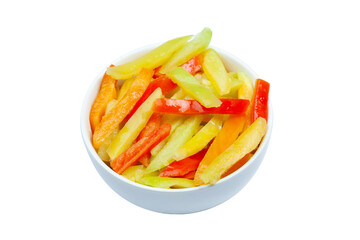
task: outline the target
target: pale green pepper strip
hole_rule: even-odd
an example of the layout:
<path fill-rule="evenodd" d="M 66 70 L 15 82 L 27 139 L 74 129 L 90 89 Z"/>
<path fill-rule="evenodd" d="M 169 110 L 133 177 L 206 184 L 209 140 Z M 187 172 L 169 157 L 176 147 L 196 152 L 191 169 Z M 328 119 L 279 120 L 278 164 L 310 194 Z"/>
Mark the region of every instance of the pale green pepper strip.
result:
<path fill-rule="evenodd" d="M 164 74 L 179 66 L 183 64 L 189 60 L 193 57 L 199 54 L 205 50 L 208 46 L 211 40 L 212 35 L 212 31 L 208 28 L 204 28 L 201 32 L 196 35 L 188 42 L 181 48 L 177 51 L 174 54 L 169 60 L 166 64 L 164 64 L 160 70 L 161 71 L 159 72 Z"/>
<path fill-rule="evenodd" d="M 138 109 L 134 114 L 126 123 L 120 131 L 112 142 L 107 150 L 107 152 L 112 160 L 118 156 L 127 149 L 128 149 L 133 142 L 145 126 L 151 116 L 153 112 L 153 106 L 157 98 L 162 98 L 162 92 L 160 88 L 157 88 L 148 98 Z"/>
<path fill-rule="evenodd" d="M 186 188 L 195 187 L 194 181 L 189 179 L 183 178 L 178 178 L 164 177 L 150 176 L 146 176 L 140 179 L 140 183 L 149 186 L 153 187 L 169 189 L 170 188 Z"/>
<path fill-rule="evenodd" d="M 204 86 L 199 83 L 200 82 L 195 79 L 196 78 L 182 68 L 178 67 L 169 72 L 167 75 L 173 82 L 177 84 L 191 97 L 198 101 L 204 106 L 208 108 L 213 107 L 217 107 L 221 105 L 222 103 L 211 91 Z"/>
<path fill-rule="evenodd" d="M 176 151 L 173 157 L 173 159 L 177 160 L 181 160 L 195 154 L 203 149 L 218 133 L 222 127 L 224 116 L 215 116 L 203 127 L 188 141 Z"/>
<path fill-rule="evenodd" d="M 202 120 L 202 116 L 196 115 L 197 116 L 192 116 L 186 119 L 183 124 L 176 128 L 176 130 L 171 134 L 169 139 L 165 146 L 161 150 L 150 162 L 149 166 L 147 167 L 146 172 L 149 173 L 160 169 L 167 166 L 175 160 L 172 157 L 175 151 L 184 144 L 194 135 L 200 124 Z"/>
<path fill-rule="evenodd" d="M 173 53 L 186 44 L 186 42 L 193 36 L 185 36 L 168 41 L 144 55 L 132 61 L 128 62 L 124 64 L 113 67 L 109 67 L 107 70 L 107 74 L 116 79 L 126 79 L 130 78 L 139 73 L 142 68 L 146 68 L 153 69 L 162 65 L 173 55 Z"/>
<path fill-rule="evenodd" d="M 171 126 L 171 128 L 169 136 L 163 140 L 151 150 L 151 155 L 154 156 L 158 154 L 165 145 L 169 139 L 169 138 L 171 135 L 176 129 L 178 127 L 184 122 L 185 118 L 177 116 L 174 116 L 174 119 L 168 120 L 170 121 L 165 120 L 163 121 L 169 123 Z M 171 117 L 173 117 L 172 115 Z M 166 118 L 165 116 L 164 118 Z"/>

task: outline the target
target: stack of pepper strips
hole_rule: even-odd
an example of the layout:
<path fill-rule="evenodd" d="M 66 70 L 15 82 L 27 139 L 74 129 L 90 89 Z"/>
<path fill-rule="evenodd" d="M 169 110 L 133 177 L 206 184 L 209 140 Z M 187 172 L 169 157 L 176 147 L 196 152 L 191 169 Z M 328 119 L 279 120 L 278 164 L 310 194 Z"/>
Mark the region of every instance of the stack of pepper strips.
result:
<path fill-rule="evenodd" d="M 99 92 L 90 111 L 90 123 L 93 134 L 93 145 L 103 160 L 116 172 L 136 182 L 154 187 L 169 188 L 183 188 L 216 183 L 221 177 L 226 176 L 240 168 L 250 159 L 266 132 L 267 126 L 269 83 L 257 78 L 254 88 L 248 76 L 244 72 L 228 73 L 216 51 L 208 47 L 212 33 L 210 29 L 206 28 L 196 36 L 185 36 L 168 41 L 136 60 L 117 66 L 111 65 L 103 77 Z M 117 80 L 124 80 L 120 90 L 117 89 Z"/>

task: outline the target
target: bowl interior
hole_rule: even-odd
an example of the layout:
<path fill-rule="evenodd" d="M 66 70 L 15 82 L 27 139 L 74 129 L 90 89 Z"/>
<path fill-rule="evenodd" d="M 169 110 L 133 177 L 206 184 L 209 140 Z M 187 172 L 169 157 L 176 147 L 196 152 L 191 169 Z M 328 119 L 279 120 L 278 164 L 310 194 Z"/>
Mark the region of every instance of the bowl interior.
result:
<path fill-rule="evenodd" d="M 147 186 L 131 181 L 116 173 L 103 162 L 97 154 L 91 143 L 92 135 L 89 119 L 89 115 L 92 104 L 98 93 L 102 78 L 106 70 L 105 67 L 94 80 L 90 86 L 84 99 L 80 119 L 81 130 L 84 143 L 89 153 L 109 174 L 114 176 L 120 180 L 139 188 L 141 188 L 153 191 L 171 192 L 194 191 L 203 188 L 209 187 L 209 185 L 191 188 L 179 189 L 160 189 Z M 243 71 L 251 78 L 253 82 L 258 78 L 257 74 L 245 63 L 233 55 L 217 47 L 209 46 L 217 51 L 224 63 L 228 71 Z M 262 151 L 265 144 L 270 138 L 272 128 L 273 114 L 271 103 L 269 97 L 268 126 L 268 130 L 254 156 L 242 167 L 233 173 L 219 180 L 217 184 L 226 181 L 236 175 L 239 174 L 256 159 L 257 155 Z M 118 65 L 135 59 L 143 55 L 158 45 L 158 44 L 148 45 L 128 53 L 113 62 L 114 65 Z"/>

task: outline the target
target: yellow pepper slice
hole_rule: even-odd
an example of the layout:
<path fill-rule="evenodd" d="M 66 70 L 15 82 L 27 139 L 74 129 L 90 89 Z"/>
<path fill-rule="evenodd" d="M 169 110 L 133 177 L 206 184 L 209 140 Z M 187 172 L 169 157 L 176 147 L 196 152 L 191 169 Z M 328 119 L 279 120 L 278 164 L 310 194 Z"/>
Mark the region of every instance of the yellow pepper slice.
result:
<path fill-rule="evenodd" d="M 136 78 L 130 78 L 126 80 L 125 80 L 119 91 L 118 98 L 116 99 L 120 100 L 126 93 L 130 88 L 135 79 Z"/>
<path fill-rule="evenodd" d="M 251 100 L 252 98 L 254 88 L 252 80 L 243 72 L 238 72 L 237 75 L 238 79 L 241 80 L 242 84 L 240 86 L 238 90 L 238 98 L 240 99 L 244 99 Z"/>
<path fill-rule="evenodd" d="M 222 61 L 214 49 L 207 49 L 204 54 L 202 66 L 205 74 L 215 88 L 219 95 L 221 96 L 225 95 L 229 93 L 231 89 L 231 80 L 228 74 Z"/>
<path fill-rule="evenodd" d="M 138 109 L 130 119 L 126 123 L 120 131 L 112 142 L 107 150 L 107 152 L 112 160 L 118 156 L 128 148 L 131 147 L 130 146 L 145 126 L 147 122 L 151 116 L 153 112 L 152 108 L 156 99 L 162 97 L 162 93 L 160 88 L 157 88 L 149 97 Z"/>
<path fill-rule="evenodd" d="M 142 165 L 138 165 L 134 166 L 131 166 L 122 173 L 122 177 L 123 176 L 128 179 L 132 181 L 137 182 L 139 183 L 140 179 L 144 177 L 145 176 L 155 176 L 159 175 L 159 172 L 154 172 L 147 175 L 145 173 L 145 167 Z"/>
<path fill-rule="evenodd" d="M 107 70 L 107 74 L 111 76 L 116 79 L 126 79 L 130 78 L 139 73 L 142 68 L 146 68 L 153 69 L 162 65 L 172 56 L 174 52 L 185 45 L 186 43 L 192 36 L 186 36 L 174 39 L 168 41 L 156 48 L 152 50 L 143 56 L 132 61 L 124 64 L 113 67 L 109 67 Z"/>
<path fill-rule="evenodd" d="M 173 157 L 173 159 L 178 160 L 180 160 L 195 154 L 203 149 L 219 132 L 222 127 L 224 116 L 215 116 L 203 127 L 188 141 L 176 151 Z"/>
<path fill-rule="evenodd" d="M 232 166 L 239 160 L 252 151 L 260 144 L 261 140 L 265 134 L 267 129 L 267 124 L 265 119 L 260 117 L 249 126 L 237 139 L 233 144 L 211 162 L 211 163 L 200 176 L 200 179 L 206 184 L 215 184 L 228 169 Z"/>
<path fill-rule="evenodd" d="M 166 177 L 150 176 L 146 176 L 140 179 L 140 183 L 149 186 L 153 187 L 169 189 L 170 188 L 186 188 L 195 187 L 194 181 L 189 179 L 183 178 L 176 178 Z"/>
<path fill-rule="evenodd" d="M 115 138 L 119 131 L 119 128 L 116 128 L 106 139 L 102 145 L 100 145 L 99 149 L 97 151 L 98 154 L 101 159 L 105 162 L 109 162 L 110 160 L 110 158 L 107 152 L 106 151 L 109 146 L 114 138 Z"/>
<path fill-rule="evenodd" d="M 115 99 L 112 100 L 108 103 L 106 108 L 105 115 L 116 105 L 118 101 Z"/>

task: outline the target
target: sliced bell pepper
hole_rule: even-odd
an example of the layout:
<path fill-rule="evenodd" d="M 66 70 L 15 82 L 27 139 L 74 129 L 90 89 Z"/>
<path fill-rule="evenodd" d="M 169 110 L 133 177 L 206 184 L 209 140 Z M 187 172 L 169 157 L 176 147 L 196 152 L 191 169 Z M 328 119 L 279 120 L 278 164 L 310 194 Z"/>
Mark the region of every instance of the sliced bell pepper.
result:
<path fill-rule="evenodd" d="M 218 107 L 208 108 L 203 107 L 198 101 L 194 100 L 172 99 L 165 98 L 161 98 L 156 100 L 154 108 L 154 112 L 163 113 L 180 114 L 184 115 L 205 114 L 241 114 L 245 112 L 249 104 L 249 100 L 239 99 L 221 99 L 222 104 Z"/>
<path fill-rule="evenodd" d="M 195 171 L 197 168 L 201 160 L 202 159 L 195 159 L 188 157 L 190 158 L 186 158 L 179 161 L 175 161 L 173 162 L 169 165 L 161 172 L 159 176 L 162 177 L 178 177 L 183 176 L 192 171 Z"/>
<path fill-rule="evenodd" d="M 200 174 L 200 179 L 206 184 L 215 184 L 227 170 L 235 164 L 238 160 L 242 158 L 247 154 L 254 150 L 260 143 L 267 130 L 267 124 L 265 118 L 260 117 L 253 122 L 237 139 L 234 143 L 212 161 L 202 174 Z"/>
<path fill-rule="evenodd" d="M 242 167 L 242 166 L 254 155 L 250 153 L 246 155 L 238 161 L 229 169 L 221 176 L 221 178 L 225 177 L 233 173 Z"/>
<path fill-rule="evenodd" d="M 111 133 L 122 121 L 128 114 L 145 91 L 151 80 L 153 74 L 153 70 L 149 69 L 142 69 L 127 92 L 107 114 L 103 116 L 98 128 L 95 129 L 93 136 L 93 145 L 95 149 L 98 149 L 99 147 Z"/>
<path fill-rule="evenodd" d="M 199 54 L 205 50 L 209 44 L 211 40 L 212 35 L 212 31 L 208 28 L 204 28 L 201 32 L 196 35 L 188 42 L 181 48 L 173 54 L 166 64 L 164 64 L 160 70 L 160 73 L 164 74 L 181 65 L 186 62 L 193 57 Z"/>
<path fill-rule="evenodd" d="M 254 89 L 252 81 L 244 72 L 238 72 L 237 75 L 238 79 L 241 80 L 241 85 L 238 90 L 238 98 L 241 99 L 246 99 L 251 100 L 253 95 L 253 89 Z"/>
<path fill-rule="evenodd" d="M 143 156 L 139 158 L 138 162 L 140 163 L 145 167 L 147 167 L 150 163 L 151 154 L 149 153 L 148 153 Z"/>
<path fill-rule="evenodd" d="M 242 84 L 242 81 L 238 78 L 238 74 L 234 72 L 230 72 L 228 75 L 231 80 L 231 88 L 229 93 L 225 95 L 222 96 L 222 98 L 238 98 L 238 89 L 239 89 Z M 241 98 L 239 98 L 239 99 L 243 99 Z"/>
<path fill-rule="evenodd" d="M 176 51 L 185 45 L 186 43 L 192 36 L 185 36 L 168 41 L 144 55 L 132 61 L 117 66 L 111 67 L 107 69 L 107 74 L 111 76 L 116 79 L 126 79 L 130 78 L 139 73 L 142 68 L 146 68 L 153 69 L 164 64 L 173 54 Z"/>
<path fill-rule="evenodd" d="M 157 113 L 153 113 L 150 118 L 146 125 L 145 126 L 140 133 L 137 139 L 138 140 L 139 140 L 144 137 L 147 137 L 152 134 L 155 130 L 159 128 L 161 124 L 161 118 L 162 118 L 161 114 Z"/>
<path fill-rule="evenodd" d="M 178 126 L 179 126 L 183 123 L 185 119 L 183 118 L 179 118 L 167 119 L 164 117 L 165 118 L 164 121 L 165 122 L 169 123 L 171 126 L 171 130 L 170 135 L 176 130 Z M 154 156 L 158 154 L 165 145 L 169 139 L 170 136 L 169 136 L 157 145 L 151 150 L 151 155 Z"/>
<path fill-rule="evenodd" d="M 153 113 L 153 107 L 154 103 L 157 98 L 162 97 L 161 89 L 159 88 L 154 91 L 154 92 L 139 108 L 135 113 L 126 123 L 112 142 L 109 147 L 107 151 L 112 161 L 113 160 L 128 148 L 138 136 L 147 123 Z"/>
<path fill-rule="evenodd" d="M 178 149 L 176 151 L 173 156 L 173 159 L 178 160 L 180 160 L 188 157 L 195 154 L 203 149 L 218 133 L 222 127 L 224 117 L 222 116 L 215 116 L 203 127 L 188 141 L 182 146 Z"/>
<path fill-rule="evenodd" d="M 202 118 L 201 116 L 192 116 L 187 119 L 179 126 L 176 129 L 170 136 L 168 141 L 158 154 L 153 158 L 146 170 L 149 173 L 160 169 L 167 166 L 175 160 L 172 157 L 175 151 L 190 139 L 194 134 L 198 128 L 201 122 Z"/>
<path fill-rule="evenodd" d="M 143 95 L 133 108 L 129 115 L 130 118 L 140 106 L 153 92 L 156 88 L 160 87 L 162 91 L 164 96 L 174 90 L 177 86 L 174 82 L 169 79 L 166 75 L 158 73 L 158 68 L 154 69 L 154 77 L 156 77 L 149 85 L 147 89 Z M 183 68 L 191 74 L 195 73 L 201 69 L 201 64 L 199 58 L 199 56 L 195 56 L 182 66 L 182 68 Z M 120 90 L 121 91 L 122 87 Z"/>
<path fill-rule="evenodd" d="M 268 114 L 268 99 L 270 84 L 267 82 L 261 79 L 257 79 L 255 85 L 255 87 L 253 97 L 253 103 L 251 111 L 251 122 L 254 122 L 257 118 L 261 117 L 267 120 Z"/>
<path fill-rule="evenodd" d="M 119 131 L 119 128 L 116 128 L 106 139 L 102 145 L 98 148 L 97 152 L 100 158 L 105 162 L 109 162 L 110 160 L 110 158 L 107 152 L 106 151 L 108 147 L 111 143 L 114 138 L 115 138 Z"/>
<path fill-rule="evenodd" d="M 107 105 L 106 108 L 105 115 L 109 112 L 110 112 L 111 109 L 117 104 L 117 100 L 115 99 L 111 100 Z"/>
<path fill-rule="evenodd" d="M 197 186 L 204 184 L 200 178 L 200 176 L 215 158 L 227 149 L 237 139 L 239 135 L 243 130 L 244 125 L 246 120 L 245 113 L 240 115 L 230 115 L 228 119 L 225 122 L 222 128 L 207 151 L 198 168 L 195 175 L 194 181 Z"/>
<path fill-rule="evenodd" d="M 94 101 L 91 109 L 89 118 L 92 131 L 94 132 L 96 128 L 100 125 L 101 120 L 105 113 L 107 105 L 112 99 L 116 98 L 116 86 L 115 88 L 116 81 L 115 79 L 105 73 L 102 80 L 99 92 L 95 100 Z"/>
<path fill-rule="evenodd" d="M 150 117 L 150 118 L 143 130 L 140 133 L 137 139 L 138 142 L 141 138 L 152 136 L 150 135 L 159 128 L 161 124 L 161 118 L 162 118 L 161 114 L 155 113 Z M 149 153 L 147 153 L 138 160 L 142 165 L 146 167 L 149 165 L 150 161 L 151 154 Z"/>
<path fill-rule="evenodd" d="M 202 66 L 205 74 L 215 88 L 219 95 L 221 96 L 225 95 L 229 93 L 231 89 L 231 80 L 220 57 L 218 55 L 215 50 L 211 49 L 207 49 L 204 53 L 203 61 Z"/>
<path fill-rule="evenodd" d="M 117 99 L 120 100 L 126 93 L 130 88 L 132 84 L 135 79 L 136 78 L 130 78 L 126 80 L 125 80 L 119 91 Z"/>
<path fill-rule="evenodd" d="M 182 68 L 188 72 L 192 75 L 196 74 L 197 72 L 201 70 L 202 66 L 201 61 L 201 57 L 198 55 L 192 58 L 188 61 L 182 65 Z"/>
<path fill-rule="evenodd" d="M 244 129 L 248 128 L 251 124 L 252 123 L 251 118 L 251 114 L 253 106 L 253 98 L 254 88 L 252 80 L 250 79 L 248 75 L 243 72 L 239 72 L 238 71 L 237 76 L 242 82 L 242 83 L 238 90 L 238 98 L 241 99 L 248 99 L 250 102 L 248 109 L 246 111 L 246 120 L 244 125 Z"/>
<path fill-rule="evenodd" d="M 209 108 L 210 107 L 217 107 L 221 105 L 221 101 L 210 91 L 205 87 L 198 82 L 193 76 L 182 68 L 178 67 L 167 73 L 167 76 L 174 82 L 182 88 L 188 95 L 197 100 L 204 106 Z"/>
<path fill-rule="evenodd" d="M 165 123 L 151 135 L 143 138 L 134 144 L 128 149 L 122 153 L 115 159 L 111 161 L 110 165 L 114 171 L 120 174 L 124 171 L 129 167 L 138 161 L 141 157 L 150 152 L 151 148 L 153 147 L 169 135 L 171 127 L 170 124 Z"/>
<path fill-rule="evenodd" d="M 131 166 L 124 171 L 121 175 L 130 180 L 135 182 L 139 182 L 140 179 L 146 176 L 157 176 L 158 174 L 158 172 L 154 172 L 149 174 L 145 174 L 145 169 L 143 165 L 137 165 L 135 166 Z"/>
<path fill-rule="evenodd" d="M 166 177 L 150 176 L 146 176 L 142 178 L 138 181 L 142 184 L 153 187 L 169 189 L 170 188 L 186 188 L 195 187 L 195 185 L 192 180 L 184 178 L 176 178 Z"/>
<path fill-rule="evenodd" d="M 139 100 L 133 108 L 129 114 L 129 117 L 131 117 L 137 110 L 146 100 L 154 91 L 156 89 L 160 87 L 164 96 L 171 92 L 173 90 L 178 86 L 169 79 L 169 78 L 164 75 L 161 75 L 161 76 L 151 82 L 141 98 Z"/>
<path fill-rule="evenodd" d="M 136 182 L 137 179 L 141 179 L 143 177 L 144 173 L 144 169 L 145 169 L 143 165 L 137 165 L 135 166 L 131 166 L 122 173 L 121 175 L 130 180 Z"/>
<path fill-rule="evenodd" d="M 193 180 L 196 173 L 196 171 L 192 171 L 182 176 L 179 177 L 189 179 Z"/>
<path fill-rule="evenodd" d="M 204 148 L 204 149 L 188 158 L 178 161 L 174 161 L 161 172 L 160 176 L 175 177 L 182 177 L 186 178 L 193 179 L 195 175 L 195 170 L 197 169 L 200 162 L 204 157 L 208 149 L 209 148 Z M 188 174 L 192 172 L 194 173 L 192 174 Z"/>
<path fill-rule="evenodd" d="M 161 76 L 162 75 L 164 75 L 159 72 L 162 66 L 160 66 L 154 69 L 154 73 L 153 78 L 155 79 Z"/>

